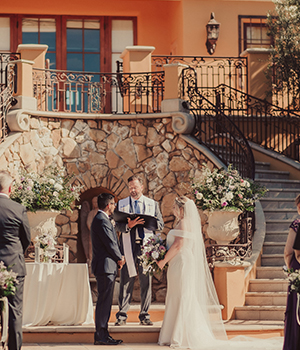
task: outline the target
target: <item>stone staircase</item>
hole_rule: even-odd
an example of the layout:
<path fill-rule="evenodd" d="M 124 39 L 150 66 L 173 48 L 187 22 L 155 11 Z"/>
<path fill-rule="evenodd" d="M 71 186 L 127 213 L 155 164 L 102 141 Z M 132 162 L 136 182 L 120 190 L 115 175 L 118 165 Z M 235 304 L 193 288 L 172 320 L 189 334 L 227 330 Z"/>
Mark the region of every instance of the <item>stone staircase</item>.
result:
<path fill-rule="evenodd" d="M 300 192 L 300 181 L 296 180 L 289 180 L 289 172 L 285 171 L 278 171 L 270 170 L 270 163 L 256 162 L 256 181 L 266 186 L 269 190 L 266 195 L 261 201 L 265 216 L 266 224 L 266 235 L 261 258 L 261 266 L 257 268 L 257 275 L 255 280 L 250 280 L 249 290 L 246 294 L 245 306 L 235 308 L 236 320 L 266 320 L 283 325 L 287 294 L 288 283 L 282 269 L 284 262 L 284 248 L 288 233 L 290 223 L 299 216 L 298 215 L 294 200 Z"/>

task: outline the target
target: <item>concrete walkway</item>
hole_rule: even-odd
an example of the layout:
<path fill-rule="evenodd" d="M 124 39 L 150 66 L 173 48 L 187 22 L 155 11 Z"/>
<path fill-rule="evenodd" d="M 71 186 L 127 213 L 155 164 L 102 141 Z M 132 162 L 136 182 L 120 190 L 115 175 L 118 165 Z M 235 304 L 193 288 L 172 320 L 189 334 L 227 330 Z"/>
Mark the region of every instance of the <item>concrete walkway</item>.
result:
<path fill-rule="evenodd" d="M 97 350 L 95 349 L 104 350 L 110 350 L 114 349 L 125 350 L 142 350 L 140 349 L 146 350 L 171 349 L 166 346 L 159 346 L 156 344 L 137 343 L 131 344 L 122 344 L 115 346 L 96 346 L 92 344 L 69 343 L 61 344 L 34 344 L 26 343 L 22 345 L 22 350 L 53 350 L 51 349 L 60 350 Z"/>

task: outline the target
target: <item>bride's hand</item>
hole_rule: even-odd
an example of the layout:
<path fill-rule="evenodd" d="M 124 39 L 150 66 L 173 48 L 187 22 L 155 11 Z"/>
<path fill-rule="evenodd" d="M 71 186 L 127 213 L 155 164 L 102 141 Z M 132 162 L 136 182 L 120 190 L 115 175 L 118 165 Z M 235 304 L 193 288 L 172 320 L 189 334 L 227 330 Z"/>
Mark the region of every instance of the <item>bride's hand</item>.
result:
<path fill-rule="evenodd" d="M 161 270 L 162 270 L 165 264 L 163 261 L 164 260 L 157 261 L 156 259 L 156 263 Z"/>

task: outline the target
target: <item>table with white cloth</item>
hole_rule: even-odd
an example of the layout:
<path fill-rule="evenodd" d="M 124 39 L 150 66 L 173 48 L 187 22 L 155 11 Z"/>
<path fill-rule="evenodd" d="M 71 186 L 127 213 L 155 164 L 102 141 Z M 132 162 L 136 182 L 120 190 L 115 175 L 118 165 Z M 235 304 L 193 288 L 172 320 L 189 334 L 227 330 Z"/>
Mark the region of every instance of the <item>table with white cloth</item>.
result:
<path fill-rule="evenodd" d="M 69 325 L 90 324 L 94 323 L 93 318 L 93 307 L 91 291 L 89 281 L 88 264 L 41 263 L 26 263 L 27 275 L 25 278 L 23 306 L 23 326 L 36 326 L 47 325 L 49 322 L 54 325 Z"/>

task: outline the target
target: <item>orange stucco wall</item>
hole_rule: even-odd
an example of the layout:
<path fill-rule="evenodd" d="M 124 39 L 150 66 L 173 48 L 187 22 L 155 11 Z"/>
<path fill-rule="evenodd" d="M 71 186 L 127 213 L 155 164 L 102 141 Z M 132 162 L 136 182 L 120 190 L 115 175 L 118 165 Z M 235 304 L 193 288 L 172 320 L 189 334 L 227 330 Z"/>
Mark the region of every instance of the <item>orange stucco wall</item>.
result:
<path fill-rule="evenodd" d="M 137 45 L 150 45 L 156 47 L 154 54 L 201 55 L 207 55 L 206 46 L 206 25 L 210 18 L 211 11 L 215 13 L 215 18 L 221 25 L 215 56 L 238 56 L 238 15 L 259 15 L 264 16 L 270 10 L 274 8 L 272 1 L 268 0 L 263 1 L 255 0 L 250 1 L 204 0 L 115 0 L 111 1 L 105 0 L 60 0 L 53 0 L 49 2 L 33 0 L 17 0 L 13 1 L 1 0 L 1 14 L 21 14 L 89 16 L 137 16 Z"/>

